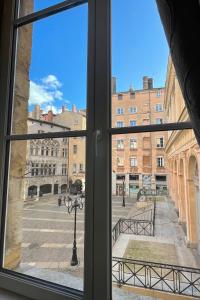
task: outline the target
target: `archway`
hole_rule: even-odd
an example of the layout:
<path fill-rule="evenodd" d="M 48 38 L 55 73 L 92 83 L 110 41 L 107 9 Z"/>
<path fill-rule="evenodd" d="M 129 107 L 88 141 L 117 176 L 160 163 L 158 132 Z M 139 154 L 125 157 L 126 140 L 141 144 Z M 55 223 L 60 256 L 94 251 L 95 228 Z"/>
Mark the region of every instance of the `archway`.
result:
<path fill-rule="evenodd" d="M 188 234 L 189 241 L 192 247 L 198 245 L 199 250 L 200 248 L 200 224 L 199 226 L 200 218 L 200 213 L 199 192 L 199 172 L 196 157 L 192 155 L 189 159 L 188 168 L 188 181 L 187 179 L 188 187 L 188 224 L 189 227 Z"/>
<path fill-rule="evenodd" d="M 63 184 L 62 186 L 61 184 L 61 193 L 66 193 L 67 191 L 67 184 Z"/>
<path fill-rule="evenodd" d="M 29 187 L 28 188 L 28 196 L 32 197 L 37 195 L 37 186 L 33 185 Z"/>
<path fill-rule="evenodd" d="M 47 194 L 47 193 L 51 193 L 52 191 L 52 185 L 50 184 L 45 184 L 41 186 L 40 187 L 40 195 Z"/>

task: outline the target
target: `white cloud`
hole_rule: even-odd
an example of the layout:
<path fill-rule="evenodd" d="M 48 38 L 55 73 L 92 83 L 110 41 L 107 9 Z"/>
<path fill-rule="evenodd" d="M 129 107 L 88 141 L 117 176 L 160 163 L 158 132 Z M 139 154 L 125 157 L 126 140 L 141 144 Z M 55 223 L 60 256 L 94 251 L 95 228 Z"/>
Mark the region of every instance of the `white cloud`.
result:
<path fill-rule="evenodd" d="M 58 108 L 53 105 L 44 105 L 43 108 L 43 113 L 48 113 L 49 110 L 52 110 L 54 114 L 59 114 L 63 111 L 62 110 L 61 108 Z"/>
<path fill-rule="evenodd" d="M 38 104 L 42 106 L 42 105 L 47 103 L 50 105 L 56 101 L 57 100 L 64 100 L 63 97 L 63 93 L 60 89 L 62 85 L 55 75 L 49 75 L 45 77 L 38 83 L 34 82 L 35 81 L 30 81 L 30 88 L 29 105 L 31 105 Z"/>
<path fill-rule="evenodd" d="M 49 75 L 45 77 L 42 80 L 42 81 L 44 84 L 45 85 L 48 87 L 55 89 L 60 88 L 62 85 L 60 81 L 59 81 L 55 75 Z"/>

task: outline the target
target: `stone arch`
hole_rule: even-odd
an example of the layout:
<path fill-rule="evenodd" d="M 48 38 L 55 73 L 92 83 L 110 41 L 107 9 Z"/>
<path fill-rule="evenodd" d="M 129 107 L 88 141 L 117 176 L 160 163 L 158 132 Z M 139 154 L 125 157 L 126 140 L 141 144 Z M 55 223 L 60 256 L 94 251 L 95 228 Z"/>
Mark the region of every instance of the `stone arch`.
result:
<path fill-rule="evenodd" d="M 199 170 L 197 160 L 194 154 L 193 154 L 189 157 L 187 169 L 188 173 L 187 184 L 188 188 L 188 192 L 187 196 L 188 200 L 188 211 L 187 209 L 188 217 L 188 239 L 191 246 L 197 246 L 198 243 L 199 245 L 200 237 L 199 223 L 200 215 L 199 184 L 198 178 Z M 197 176 L 197 181 L 196 179 Z"/>
<path fill-rule="evenodd" d="M 43 184 L 45 185 L 41 185 L 40 188 L 40 193 L 41 195 L 49 193 L 53 192 L 52 191 L 52 185 L 50 184 Z"/>
<path fill-rule="evenodd" d="M 28 196 L 32 197 L 37 195 L 37 186 L 33 185 L 31 186 L 29 186 L 28 189 Z"/>
<path fill-rule="evenodd" d="M 66 193 L 67 191 L 67 184 L 62 184 L 61 187 L 61 193 Z"/>

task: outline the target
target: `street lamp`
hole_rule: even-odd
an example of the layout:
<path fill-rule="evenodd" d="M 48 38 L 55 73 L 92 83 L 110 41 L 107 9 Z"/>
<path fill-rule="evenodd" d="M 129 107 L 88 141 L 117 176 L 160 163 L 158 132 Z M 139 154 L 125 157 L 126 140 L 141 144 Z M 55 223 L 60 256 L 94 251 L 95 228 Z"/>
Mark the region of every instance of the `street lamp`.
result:
<path fill-rule="evenodd" d="M 76 198 L 72 199 L 69 195 L 66 202 L 67 210 L 68 208 L 68 213 L 71 214 L 74 209 L 75 214 L 74 215 L 74 240 L 73 244 L 72 253 L 71 266 L 76 266 L 78 263 L 77 253 L 76 238 L 76 219 L 77 209 L 83 210 L 83 202 L 82 197 L 77 195 Z"/>
<path fill-rule="evenodd" d="M 125 207 L 125 180 L 123 179 L 122 187 L 122 191 L 123 199 L 122 206 Z"/>

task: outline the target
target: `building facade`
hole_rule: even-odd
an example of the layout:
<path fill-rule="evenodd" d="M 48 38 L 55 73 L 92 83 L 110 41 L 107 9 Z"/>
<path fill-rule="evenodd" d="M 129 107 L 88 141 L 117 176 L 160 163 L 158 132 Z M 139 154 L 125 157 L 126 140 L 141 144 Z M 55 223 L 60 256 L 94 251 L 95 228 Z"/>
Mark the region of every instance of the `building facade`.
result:
<path fill-rule="evenodd" d="M 185 231 L 186 239 L 188 246 L 197 248 L 200 255 L 200 196 L 199 192 L 200 178 L 199 174 L 200 166 L 200 149 L 195 137 L 193 130 L 180 130 L 178 131 L 170 131 L 168 134 L 168 140 L 165 149 L 169 164 L 169 193 L 175 204 L 179 217 L 179 221 Z M 183 96 L 178 82 L 173 64 L 170 56 L 168 62 L 166 85 L 166 90 L 164 104 L 167 120 L 170 122 L 180 122 L 188 121 L 189 117 L 185 105 Z"/>
<path fill-rule="evenodd" d="M 68 174 L 70 183 L 71 181 L 73 184 L 76 180 L 81 181 L 83 191 L 85 188 L 85 176 L 86 154 L 86 142 L 85 137 L 71 137 L 69 140 L 69 174 Z M 62 107 L 62 111 L 61 113 L 56 115 L 53 119 L 55 123 L 60 124 L 60 125 L 70 127 L 71 130 L 85 130 L 86 128 L 86 112 L 85 110 L 81 110 L 77 111 L 76 107 L 74 104 L 71 111 L 70 111 L 64 107 Z"/>
<path fill-rule="evenodd" d="M 126 135 L 122 134 L 113 136 L 112 145 L 112 195 L 122 195 L 124 185 L 126 196 L 132 196 L 136 194 L 138 190 L 144 187 L 148 188 L 166 190 L 167 188 L 167 161 L 165 155 L 165 145 L 167 141 L 167 132 L 146 132 L 148 133 L 132 134 Z M 125 127 L 165 123 L 164 98 L 165 88 L 153 88 L 153 79 L 146 76 L 143 79 L 143 89 L 137 90 L 130 89 L 129 91 L 125 92 L 116 93 L 116 80 L 112 81 L 115 82 L 112 97 L 112 127 Z"/>
<path fill-rule="evenodd" d="M 24 178 L 24 188 L 25 194 L 24 199 L 31 199 L 33 198 L 38 199 L 43 196 L 47 194 L 57 194 L 66 192 L 69 184 L 68 180 L 69 156 L 69 139 L 65 138 L 58 138 L 54 139 L 43 139 L 31 140 L 27 141 L 27 147 L 26 168 Z M 63 126 L 50 122 L 44 121 L 40 119 L 39 120 L 31 118 L 28 118 L 28 134 L 38 133 L 53 132 L 64 131 L 68 131 L 70 128 Z"/>

